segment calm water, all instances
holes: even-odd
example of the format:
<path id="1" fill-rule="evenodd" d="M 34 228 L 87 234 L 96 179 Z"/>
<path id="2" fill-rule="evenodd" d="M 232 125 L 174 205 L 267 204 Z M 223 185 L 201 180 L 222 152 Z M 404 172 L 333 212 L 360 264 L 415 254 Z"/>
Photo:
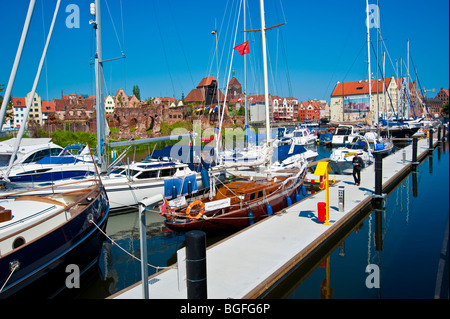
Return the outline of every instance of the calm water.
<path id="1" fill-rule="evenodd" d="M 284 281 L 282 285 L 267 296 L 272 298 L 307 299 L 324 298 L 326 295 L 333 298 L 434 298 L 439 260 L 449 215 L 449 151 L 447 142 L 445 148 L 436 149 L 431 157 L 425 159 L 414 174 L 410 174 L 385 198 L 385 208 L 378 212 L 368 210 L 354 229 L 349 229 L 349 234 L 343 234 L 328 250 L 304 267 L 300 268 Z M 140 263 L 107 240 L 104 245 L 97 273 L 82 279 L 81 288 L 75 291 L 67 292 L 60 297 L 77 298 L 104 298 L 141 280 Z M 157 212 L 147 212 L 148 262 L 156 266 L 167 266 L 176 262 L 176 251 L 184 245 L 184 236 L 167 230 L 163 225 L 163 220 Z M 111 216 L 108 223 L 107 234 L 127 251 L 139 258 L 139 235 L 137 210 L 126 214 Z M 368 264 L 378 265 L 380 273 L 380 288 L 366 288 L 366 279 L 368 275 L 365 271 Z M 318 147 L 319 158 L 329 156 L 330 150 L 323 147 Z M 448 268 L 446 268 L 443 290 L 448 298 Z M 212 243 L 224 237 L 208 238 L 208 243 Z M 325 286 L 327 275 L 327 261 L 329 289 Z M 417 190 L 413 188 L 415 178 L 417 182 Z M 149 274 L 156 272 L 150 267 Z"/>
<path id="2" fill-rule="evenodd" d="M 353 229 L 347 238 L 336 243 L 337 247 L 328 256 L 323 258 L 308 277 L 303 278 L 303 274 L 298 272 L 287 279 L 283 288 L 270 297 L 297 299 L 307 298 L 312 299 L 325 298 L 327 289 L 332 292 L 327 296 L 339 299 L 353 298 L 364 299 L 416 298 L 427 299 L 434 298 L 440 257 L 446 231 L 448 237 L 449 199 L 449 156 L 448 142 L 443 148 L 435 150 L 417 169 L 417 173 L 410 174 L 385 198 L 385 208 L 377 212 L 368 210 L 366 218 Z M 367 264 L 376 264 L 379 269 L 379 289 L 366 287 L 366 278 L 370 275 L 366 271 Z M 448 298 L 448 254 L 442 288 L 443 298 Z M 417 190 L 413 187 L 415 183 L 417 179 Z M 329 267 L 327 278 L 327 262 Z"/>

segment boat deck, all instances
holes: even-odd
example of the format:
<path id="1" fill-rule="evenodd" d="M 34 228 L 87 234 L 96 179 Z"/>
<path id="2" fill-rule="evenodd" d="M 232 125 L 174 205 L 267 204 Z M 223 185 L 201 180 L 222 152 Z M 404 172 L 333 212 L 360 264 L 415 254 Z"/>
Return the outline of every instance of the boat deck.
<path id="1" fill-rule="evenodd" d="M 325 192 L 321 191 L 294 204 L 281 213 L 274 215 L 223 240 L 207 249 L 207 292 L 210 299 L 224 299 L 257 298 L 326 241 L 371 202 L 375 186 L 375 167 L 371 165 L 361 171 L 361 186 L 354 186 L 352 175 L 337 175 L 338 182 L 329 187 L 330 226 L 317 221 L 317 202 L 325 202 Z M 187 299 L 186 288 L 178 290 L 178 276 L 176 266 L 149 277 L 149 298 L 154 299 Z M 392 187 L 409 171 L 412 164 L 412 144 L 383 159 L 383 191 Z M 142 299 L 142 290 L 141 281 L 115 294 L 109 298 L 122 299 Z M 418 140 L 417 156 L 419 162 L 429 153 L 429 139 Z M 338 212 L 338 186 L 345 186 L 344 212 Z M 403 151 L 407 154 L 404 162 Z M 309 178 L 318 178 L 310 174 Z M 435 138 L 434 145 L 438 144 Z"/>

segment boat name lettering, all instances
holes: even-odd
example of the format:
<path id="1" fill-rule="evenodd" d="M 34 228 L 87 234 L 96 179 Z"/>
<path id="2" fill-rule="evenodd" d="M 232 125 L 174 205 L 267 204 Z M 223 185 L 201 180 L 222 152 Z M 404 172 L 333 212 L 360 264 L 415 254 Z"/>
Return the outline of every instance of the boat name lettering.
<path id="1" fill-rule="evenodd" d="M 231 204 L 231 200 L 230 198 L 226 198 L 226 199 L 209 202 L 206 202 L 205 205 L 205 212 L 210 211 L 218 209 L 223 208 L 229 207 Z"/>

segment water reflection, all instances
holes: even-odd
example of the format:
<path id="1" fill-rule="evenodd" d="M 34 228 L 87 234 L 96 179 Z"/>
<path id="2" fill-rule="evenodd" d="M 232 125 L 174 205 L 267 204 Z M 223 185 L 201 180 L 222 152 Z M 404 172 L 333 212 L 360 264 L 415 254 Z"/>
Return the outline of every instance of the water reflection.
<path id="1" fill-rule="evenodd" d="M 363 212 L 344 229 L 334 241 L 320 248 L 313 257 L 301 264 L 275 289 L 264 297 L 269 298 L 312 299 L 329 298 L 347 299 L 354 298 L 432 298 L 436 281 L 436 272 L 445 226 L 448 222 L 449 161 L 448 141 L 436 150 L 437 160 L 433 159 L 433 154 L 425 159 L 412 173 L 407 176 L 382 200 Z M 67 298 L 104 298 L 141 280 L 140 263 L 130 254 L 140 259 L 138 217 L 136 210 L 122 215 L 111 216 L 107 229 L 108 236 L 124 249 L 127 253 L 107 240 L 104 245 L 97 271 L 82 279 L 81 290 L 65 292 Z M 148 211 L 146 215 L 147 225 L 148 263 L 157 266 L 168 266 L 176 263 L 176 251 L 184 246 L 184 235 L 167 230 L 164 226 L 163 219 L 156 211 Z M 380 288 L 369 289 L 365 284 L 369 275 L 366 271 L 367 265 L 377 265 L 380 271 Z M 229 235 L 224 234 L 219 237 L 207 238 L 207 246 Z M 149 274 L 156 273 L 155 269 L 149 267 Z"/>
<path id="2" fill-rule="evenodd" d="M 267 294 L 265 298 L 313 299 L 328 298 L 346 299 L 433 298 L 436 284 L 437 268 L 448 218 L 449 204 L 448 198 L 449 184 L 449 162 L 447 142 L 433 152 L 440 154 L 435 162 L 432 153 L 412 172 L 401 181 L 384 199 L 374 203 L 367 211 L 361 213 L 360 220 L 355 222 L 336 242 L 324 247 L 313 256 L 308 263 L 298 266 L 284 282 Z M 369 267 L 379 270 L 379 288 L 370 288 L 367 282 L 374 279 L 377 274 L 366 271 Z M 448 266 L 448 253 L 445 259 Z"/>

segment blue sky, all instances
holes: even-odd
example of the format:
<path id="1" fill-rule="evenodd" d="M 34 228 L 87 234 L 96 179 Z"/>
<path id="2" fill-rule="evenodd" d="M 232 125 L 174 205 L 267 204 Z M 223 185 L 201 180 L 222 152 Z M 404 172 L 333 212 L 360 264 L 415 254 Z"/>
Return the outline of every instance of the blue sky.
<path id="1" fill-rule="evenodd" d="M 216 76 L 215 39 L 211 32 L 217 26 L 219 33 L 219 55 L 220 59 L 219 80 L 221 88 L 227 81 L 240 0 L 211 1 L 207 0 L 110 0 L 102 2 L 103 38 L 104 59 L 119 57 L 124 50 L 127 59 L 104 63 L 105 89 L 113 94 L 119 88 L 123 87 L 130 96 L 134 85 L 140 86 L 141 98 L 160 96 L 174 96 L 179 99 L 183 91 L 185 97 L 206 75 Z M 266 26 L 287 22 L 282 27 L 267 31 L 270 66 L 269 70 L 270 94 L 282 96 L 293 96 L 303 101 L 315 98 L 328 100 L 337 81 L 355 81 L 367 78 L 367 55 L 365 17 L 365 0 L 331 1 L 265 0 Z M 395 75 L 396 60 L 406 60 L 408 38 L 410 42 L 410 73 L 415 80 L 412 63 L 417 67 L 417 75 L 422 87 L 437 90 L 426 95 L 434 97 L 440 88 L 449 88 L 449 2 L 445 0 L 379 0 L 381 31 L 387 49 L 386 76 Z M 94 35 L 89 20 L 89 0 L 64 0 L 61 6 L 37 92 L 45 100 L 71 93 L 95 94 L 94 72 L 89 62 L 94 53 Z M 55 6 L 57 0 L 37 0 L 34 15 L 12 94 L 17 97 L 25 96 L 31 89 L 44 44 Z M 0 84 L 7 84 L 22 30 L 29 2 L 24 0 L 12 1 L 0 0 Z M 255 32 L 246 35 L 250 42 L 248 93 L 263 93 L 260 34 Z M 259 0 L 248 0 L 247 29 L 260 29 Z M 80 28 L 67 28 L 66 19 L 69 15 L 65 7 L 75 3 L 80 9 Z M 244 83 L 243 58 L 235 51 L 232 67 L 239 82 Z M 243 32 L 238 32 L 235 45 L 243 43 Z M 238 31 L 243 29 L 243 14 L 241 10 Z M 376 75 L 375 58 L 372 54 L 372 72 Z M 371 38 L 375 40 L 375 29 L 371 30 Z"/>

